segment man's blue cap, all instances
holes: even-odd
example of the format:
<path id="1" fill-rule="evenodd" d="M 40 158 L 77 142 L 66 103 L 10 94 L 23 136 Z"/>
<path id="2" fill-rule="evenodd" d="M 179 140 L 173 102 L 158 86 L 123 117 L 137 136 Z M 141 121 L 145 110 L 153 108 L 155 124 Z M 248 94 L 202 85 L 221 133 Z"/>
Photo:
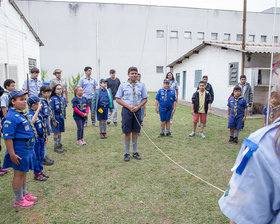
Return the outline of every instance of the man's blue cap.
<path id="1" fill-rule="evenodd" d="M 32 96 L 28 98 L 27 101 L 28 106 L 31 106 L 41 100 L 39 98 L 35 96 Z"/>
<path id="2" fill-rule="evenodd" d="M 11 98 L 17 96 L 22 96 L 27 94 L 29 93 L 22 91 L 24 90 L 18 89 L 14 89 L 16 90 L 12 90 L 10 93 L 10 96 Z"/>
<path id="3" fill-rule="evenodd" d="M 164 83 L 170 83 L 170 80 L 168 79 L 164 79 Z"/>
<path id="4" fill-rule="evenodd" d="M 102 78 L 101 80 L 100 78 L 100 83 L 105 82 L 106 82 L 108 81 Z"/>

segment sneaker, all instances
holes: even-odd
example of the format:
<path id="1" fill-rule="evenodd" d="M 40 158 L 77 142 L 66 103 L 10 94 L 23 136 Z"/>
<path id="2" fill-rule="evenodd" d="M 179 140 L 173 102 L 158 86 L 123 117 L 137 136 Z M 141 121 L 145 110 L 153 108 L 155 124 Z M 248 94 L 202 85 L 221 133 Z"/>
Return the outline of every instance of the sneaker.
<path id="1" fill-rule="evenodd" d="M 124 157 L 124 161 L 130 161 L 130 154 L 125 154 Z"/>
<path id="2" fill-rule="evenodd" d="M 236 137 L 233 139 L 233 143 L 238 144 L 238 137 Z"/>
<path id="3" fill-rule="evenodd" d="M 87 144 L 84 139 L 81 139 L 83 145 L 86 145 Z"/>
<path id="4" fill-rule="evenodd" d="M 13 205 L 14 207 L 25 208 L 32 207 L 34 204 L 34 202 L 28 201 L 23 197 L 20 201 L 16 202 L 18 201 L 14 201 Z"/>
<path id="5" fill-rule="evenodd" d="M 113 122 L 115 127 L 119 126 L 118 125 L 118 123 L 117 122 Z"/>
<path id="6" fill-rule="evenodd" d="M 191 137 L 195 136 L 196 132 L 193 132 L 188 135 Z"/>
<path id="7" fill-rule="evenodd" d="M 47 178 L 39 174 L 35 175 L 34 176 L 34 180 L 41 181 L 46 181 L 47 179 Z"/>
<path id="8" fill-rule="evenodd" d="M 66 149 L 68 148 L 64 148 L 62 144 L 59 144 L 58 148 L 59 146 L 60 148 L 63 152 L 68 150 Z"/>
<path id="9" fill-rule="evenodd" d="M 172 124 L 172 118 L 170 121 L 170 124 Z"/>
<path id="10" fill-rule="evenodd" d="M 7 173 L 8 173 L 8 169 L 0 169 L 0 172 Z"/>
<path id="11" fill-rule="evenodd" d="M 92 126 L 98 127 L 98 124 L 94 123 L 92 123 Z"/>
<path id="12" fill-rule="evenodd" d="M 82 140 L 78 140 L 77 143 L 77 145 L 82 146 L 83 144 Z"/>
<path id="13" fill-rule="evenodd" d="M 159 138 L 164 137 L 166 135 L 164 133 L 160 133 L 158 137 Z"/>
<path id="14" fill-rule="evenodd" d="M 55 147 L 54 145 L 54 152 L 61 153 L 65 152 L 64 151 L 60 146 L 56 145 Z"/>
<path id="15" fill-rule="evenodd" d="M 199 136 L 204 139 L 206 137 L 203 133 L 199 133 Z"/>
<path id="16" fill-rule="evenodd" d="M 229 143 L 234 143 L 234 137 L 232 136 L 230 136 L 229 141 Z"/>
<path id="17" fill-rule="evenodd" d="M 87 123 L 84 123 L 84 127 L 87 127 Z"/>
<path id="18" fill-rule="evenodd" d="M 43 171 L 39 174 L 46 178 L 49 178 L 49 175 L 45 174 Z"/>
<path id="19" fill-rule="evenodd" d="M 38 200 L 38 198 L 34 196 L 31 196 L 33 195 L 27 192 L 28 193 L 24 196 L 23 196 L 25 200 L 30 202 L 34 202 Z"/>
<path id="20" fill-rule="evenodd" d="M 138 134 L 138 136 L 140 136 L 141 138 L 142 135 L 140 131 Z"/>
<path id="21" fill-rule="evenodd" d="M 45 157 L 43 161 L 43 165 L 50 166 L 54 164 L 54 160 L 52 160 L 46 156 Z"/>
<path id="22" fill-rule="evenodd" d="M 109 121 L 107 121 L 107 125 L 110 125 L 111 122 Z"/>
<path id="23" fill-rule="evenodd" d="M 133 157 L 138 160 L 141 160 L 141 158 L 138 152 L 134 153 L 133 152 Z"/>
<path id="24" fill-rule="evenodd" d="M 103 136 L 106 140 L 108 138 L 107 135 L 106 131 L 104 134 L 103 132 Z"/>
<path id="25" fill-rule="evenodd" d="M 168 132 L 167 134 L 166 132 L 166 136 L 171 137 L 173 137 L 171 133 L 172 132 Z"/>
<path id="26" fill-rule="evenodd" d="M 100 133 L 100 138 L 103 139 L 104 139 L 104 137 L 103 133 Z"/>

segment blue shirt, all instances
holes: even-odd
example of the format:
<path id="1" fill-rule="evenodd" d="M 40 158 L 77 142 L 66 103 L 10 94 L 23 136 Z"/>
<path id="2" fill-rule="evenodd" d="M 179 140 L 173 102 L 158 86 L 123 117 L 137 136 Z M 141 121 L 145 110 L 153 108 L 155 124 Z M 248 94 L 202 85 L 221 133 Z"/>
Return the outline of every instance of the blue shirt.
<path id="1" fill-rule="evenodd" d="M 9 93 L 10 92 L 6 91 L 5 92 L 1 97 L 1 107 L 5 107 L 6 109 L 7 110 L 8 110 L 9 100 Z"/>
<path id="2" fill-rule="evenodd" d="M 95 91 L 94 88 L 98 85 L 95 79 L 93 78 L 88 79 L 87 77 L 84 77 L 79 80 L 78 85 L 79 86 L 83 88 L 83 96 L 87 98 L 88 99 L 92 99 L 93 96 Z"/>
<path id="3" fill-rule="evenodd" d="M 65 97 L 61 96 L 60 96 L 54 95 L 56 96 L 52 96 L 50 100 L 50 107 L 52 111 L 52 119 L 57 118 L 65 118 L 66 113 L 66 109 L 67 105 Z"/>
<path id="4" fill-rule="evenodd" d="M 256 131 L 250 135 L 249 139 L 259 146 L 256 151 L 254 151 L 247 164 L 242 174 L 240 175 L 234 172 L 231 178 L 227 189 L 224 195 L 220 198 L 219 203 L 220 208 L 224 215 L 238 224 L 280 224 L 280 218 L 280 157 L 276 153 L 274 136 L 275 137 L 280 125 L 280 118 L 272 124 Z M 243 144 L 239 153 L 236 164 L 243 158 L 243 152 L 248 148 Z"/>
<path id="5" fill-rule="evenodd" d="M 178 86 L 177 82 L 178 81 L 174 80 L 170 82 L 170 89 L 174 90 L 174 91 L 179 89 Z"/>
<path id="6" fill-rule="evenodd" d="M 35 138 L 35 135 L 31 126 L 28 120 L 21 114 L 12 108 L 10 108 L 6 116 L 3 120 L 2 122 L 3 130 L 3 138 L 6 139 L 18 139 L 16 138 L 23 139 L 28 139 Z"/>
<path id="7" fill-rule="evenodd" d="M 141 103 L 143 99 L 148 98 L 147 92 L 142 82 L 136 82 L 135 85 L 135 97 L 133 94 L 133 87 L 128 81 L 121 84 L 116 95 L 116 98 L 122 99 L 126 104 L 131 105 L 137 106 Z"/>
<path id="8" fill-rule="evenodd" d="M 49 101 L 48 103 L 47 99 L 43 98 L 40 98 L 42 105 L 42 109 L 41 107 L 40 113 L 43 118 L 48 118 L 50 115 L 50 110 Z"/>
<path id="9" fill-rule="evenodd" d="M 159 90 L 156 96 L 156 100 L 159 101 L 159 107 L 163 108 L 167 108 L 169 109 L 173 108 L 173 103 L 177 101 L 176 96 L 176 95 L 175 91 L 170 89 L 166 90 L 164 88 Z"/>
<path id="10" fill-rule="evenodd" d="M 31 78 L 29 80 L 29 96 L 38 96 L 40 92 L 40 88 L 41 88 L 43 84 L 41 80 L 37 79 L 36 80 Z M 25 80 L 22 88 L 24 90 L 28 90 L 27 85 L 27 80 Z"/>
<path id="11" fill-rule="evenodd" d="M 89 104 L 88 99 L 84 97 L 80 98 L 78 97 L 74 97 L 71 102 L 72 104 L 72 108 L 77 107 L 81 112 L 86 113 L 87 106 L 89 106 Z M 82 117 L 74 111 L 73 112 L 73 116 L 74 120 L 78 120 L 83 118 L 86 119 L 86 117 Z"/>
<path id="12" fill-rule="evenodd" d="M 247 100 L 246 102 L 245 98 L 242 98 L 238 100 L 237 107 L 237 116 L 240 115 L 244 115 L 245 109 L 248 108 L 247 104 Z M 236 102 L 234 97 L 231 97 L 228 102 L 227 106 L 230 107 L 230 116 L 235 116 L 234 110 L 235 104 Z"/>
<path id="13" fill-rule="evenodd" d="M 100 92 L 98 105 L 102 106 L 107 105 L 109 105 L 109 99 L 108 94 L 106 89 L 102 90 L 104 89 L 100 89 Z"/>
<path id="14" fill-rule="evenodd" d="M 42 138 L 47 137 L 45 136 L 44 135 L 43 123 L 44 121 L 40 119 L 40 116 L 38 116 L 34 124 L 35 127 L 37 131 L 38 136 Z M 34 116 L 35 112 L 31 109 L 30 108 L 28 115 L 30 117 L 31 121 Z"/>

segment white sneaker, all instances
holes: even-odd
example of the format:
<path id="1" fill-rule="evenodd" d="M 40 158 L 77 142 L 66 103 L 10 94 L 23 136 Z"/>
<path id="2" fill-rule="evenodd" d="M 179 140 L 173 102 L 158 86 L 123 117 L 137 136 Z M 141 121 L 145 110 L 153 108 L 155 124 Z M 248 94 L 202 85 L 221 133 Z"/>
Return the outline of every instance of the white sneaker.
<path id="1" fill-rule="evenodd" d="M 197 133 L 193 132 L 188 135 L 191 137 L 195 136 L 195 134 Z"/>
<path id="2" fill-rule="evenodd" d="M 202 133 L 201 133 L 198 135 L 202 138 L 203 138 L 207 137 Z"/>

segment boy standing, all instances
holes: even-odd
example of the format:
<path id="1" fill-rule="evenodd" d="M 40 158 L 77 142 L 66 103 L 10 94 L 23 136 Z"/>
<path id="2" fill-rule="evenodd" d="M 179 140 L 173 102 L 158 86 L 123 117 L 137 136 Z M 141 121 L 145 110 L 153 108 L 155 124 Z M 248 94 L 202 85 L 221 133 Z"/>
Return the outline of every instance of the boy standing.
<path id="1" fill-rule="evenodd" d="M 15 89 L 15 81 L 11 79 L 6 79 L 4 83 L 4 87 L 7 91 L 2 95 L 1 100 L 1 109 L 4 117 L 5 117 L 8 111 L 9 103 L 9 93 L 13 90 Z"/>
<path id="2" fill-rule="evenodd" d="M 229 99 L 228 104 L 228 127 L 230 130 L 230 136 L 229 143 L 238 143 L 238 138 L 239 130 L 242 129 L 242 124 L 245 120 L 247 115 L 247 108 L 248 108 L 246 99 L 240 94 L 242 94 L 242 90 L 239 86 L 235 86 L 233 91 L 234 95 L 234 96 Z"/>
<path id="3" fill-rule="evenodd" d="M 43 84 L 41 80 L 39 79 L 38 78 L 40 71 L 38 68 L 34 67 L 31 70 L 31 79 L 30 77 L 29 82 L 27 86 L 27 80 L 24 81 L 23 88 L 22 86 L 23 91 L 28 92 L 29 96 L 38 96 L 40 92 L 40 88 L 41 88 Z M 28 88 L 29 85 L 29 90 Z"/>
<path id="4" fill-rule="evenodd" d="M 200 81 L 199 84 L 199 90 L 198 90 L 193 94 L 192 99 L 192 107 L 191 112 L 194 117 L 193 118 L 193 131 L 188 135 L 191 137 L 195 136 L 197 124 L 200 118 L 200 124 L 201 122 L 200 128 L 200 132 L 199 136 L 203 138 L 205 138 L 205 136 L 203 132 L 204 128 L 204 125 L 207 121 L 207 114 L 210 114 L 211 104 L 212 101 L 210 93 L 204 89 L 206 86 L 204 81 Z"/>
<path id="5" fill-rule="evenodd" d="M 165 136 L 164 132 L 166 126 L 166 136 L 173 137 L 171 134 L 170 129 L 170 120 L 176 109 L 176 102 L 177 100 L 175 91 L 170 89 L 170 81 L 169 79 L 165 79 L 163 85 L 164 83 L 164 88 L 160 89 L 158 92 L 156 96 L 156 100 L 155 107 L 157 113 L 160 113 L 161 127 L 161 131 L 159 137 L 158 135 L 159 138 Z"/>
<path id="6" fill-rule="evenodd" d="M 133 152 L 133 157 L 138 160 L 142 159 L 141 158 L 138 152 L 138 147 L 137 149 L 138 141 L 138 134 L 140 133 L 141 127 L 138 122 L 142 121 L 141 120 L 141 108 L 146 104 L 148 96 L 147 97 L 147 92 L 143 85 L 137 81 L 138 69 L 135 67 L 130 67 L 128 70 L 128 77 L 129 77 L 128 81 L 121 84 L 116 95 L 116 102 L 123 106 L 122 111 L 122 130 L 125 135 L 124 139 L 125 149 L 124 161 L 130 161 L 130 137 L 132 134 Z"/>
<path id="7" fill-rule="evenodd" d="M 63 93 L 62 91 L 63 96 L 67 99 L 66 100 L 67 105 L 69 101 L 68 98 L 68 91 L 67 82 L 62 76 L 62 70 L 60 69 L 55 69 L 53 73 L 53 75 L 57 78 L 52 79 L 50 83 L 50 87 L 53 88 L 56 84 L 60 84 L 62 87 L 62 88 Z"/>
<path id="8" fill-rule="evenodd" d="M 268 125 L 271 124 L 277 118 L 280 113 L 280 96 L 278 92 L 271 92 L 270 100 L 270 104 L 265 106 L 265 107 L 262 112 L 263 116 L 264 126 Z M 267 109 L 268 111 L 268 124 L 267 123 Z"/>
<path id="9" fill-rule="evenodd" d="M 114 108 L 111 90 L 106 88 L 107 87 L 107 83 L 105 79 L 100 79 L 100 88 L 95 91 L 92 101 L 92 113 L 97 113 L 97 120 L 99 121 L 100 133 L 100 138 L 102 139 L 107 138 L 107 133 L 106 131 L 107 127 L 108 112 L 109 108 L 111 113 L 113 109 Z"/>

